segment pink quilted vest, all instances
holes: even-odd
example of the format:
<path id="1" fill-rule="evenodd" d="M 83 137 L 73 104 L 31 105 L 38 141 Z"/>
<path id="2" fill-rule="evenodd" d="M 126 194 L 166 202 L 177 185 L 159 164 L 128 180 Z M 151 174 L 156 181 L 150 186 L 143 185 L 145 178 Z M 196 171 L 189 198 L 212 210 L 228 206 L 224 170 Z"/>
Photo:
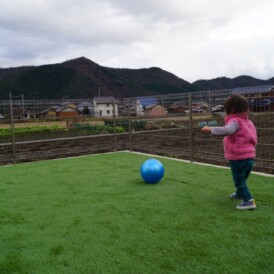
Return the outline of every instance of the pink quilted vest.
<path id="1" fill-rule="evenodd" d="M 239 128 L 235 133 L 224 138 L 224 144 L 225 158 L 229 160 L 241 160 L 251 158 L 255 158 L 256 154 L 257 135 L 256 129 L 252 121 L 248 119 L 247 113 L 242 113 L 238 114 L 232 114 L 225 117 L 225 123 L 227 124 L 233 121 L 237 121 Z"/>

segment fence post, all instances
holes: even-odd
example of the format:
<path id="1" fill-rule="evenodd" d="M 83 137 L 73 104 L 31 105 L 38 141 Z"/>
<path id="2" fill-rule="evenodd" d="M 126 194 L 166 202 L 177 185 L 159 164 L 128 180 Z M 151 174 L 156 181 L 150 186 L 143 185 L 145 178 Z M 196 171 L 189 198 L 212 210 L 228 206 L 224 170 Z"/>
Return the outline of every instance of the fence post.
<path id="1" fill-rule="evenodd" d="M 112 103 L 113 111 L 113 125 L 114 129 L 113 133 L 114 137 L 114 150 L 116 153 L 117 149 L 117 142 L 116 127 L 116 111 L 115 102 L 113 99 Z"/>
<path id="2" fill-rule="evenodd" d="M 192 163 L 193 161 L 193 127 L 192 106 L 192 93 L 189 93 L 189 148 L 190 156 L 189 154 L 190 160 Z"/>
<path id="3" fill-rule="evenodd" d="M 13 108 L 12 103 L 13 105 L 11 92 L 9 93 L 10 105 L 10 123 L 11 129 L 12 145 L 13 161 L 14 165 L 16 162 L 16 153 L 15 142 L 14 125 L 13 112 Z"/>
<path id="4" fill-rule="evenodd" d="M 128 104 L 128 124 L 129 140 L 129 149 L 131 153 L 132 151 L 132 128 L 131 113 L 130 109 L 131 101 L 129 101 Z"/>
<path id="5" fill-rule="evenodd" d="M 211 91 L 208 92 L 209 97 L 208 102 L 209 100 L 209 108 L 211 114 L 212 112 L 213 103 L 212 100 Z"/>

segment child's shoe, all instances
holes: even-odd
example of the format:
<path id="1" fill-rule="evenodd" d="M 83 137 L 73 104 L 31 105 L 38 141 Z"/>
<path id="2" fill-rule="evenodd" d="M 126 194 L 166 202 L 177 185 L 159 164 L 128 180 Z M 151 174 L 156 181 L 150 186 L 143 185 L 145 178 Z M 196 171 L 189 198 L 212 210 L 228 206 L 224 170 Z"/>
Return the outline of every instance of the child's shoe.
<path id="1" fill-rule="evenodd" d="M 243 201 L 241 204 L 236 206 L 237 209 L 244 210 L 249 210 L 254 209 L 256 208 L 256 204 L 254 199 L 251 199 L 247 201 Z"/>
<path id="2" fill-rule="evenodd" d="M 235 192 L 229 195 L 229 196 L 231 199 L 242 200 L 242 198 L 238 196 L 237 195 Z"/>

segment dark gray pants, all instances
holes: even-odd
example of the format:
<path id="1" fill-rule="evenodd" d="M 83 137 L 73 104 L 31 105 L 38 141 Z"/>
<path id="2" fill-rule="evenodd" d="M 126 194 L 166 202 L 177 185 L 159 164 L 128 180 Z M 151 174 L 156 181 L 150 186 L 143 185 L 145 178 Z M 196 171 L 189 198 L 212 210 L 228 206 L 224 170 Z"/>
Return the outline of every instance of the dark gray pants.
<path id="1" fill-rule="evenodd" d="M 244 200 L 242 201 L 247 201 L 252 198 L 247 185 L 247 180 L 253 167 L 253 159 L 246 159 L 242 160 L 229 160 L 232 173 L 234 183 L 236 190 L 236 195 L 241 198 Z"/>

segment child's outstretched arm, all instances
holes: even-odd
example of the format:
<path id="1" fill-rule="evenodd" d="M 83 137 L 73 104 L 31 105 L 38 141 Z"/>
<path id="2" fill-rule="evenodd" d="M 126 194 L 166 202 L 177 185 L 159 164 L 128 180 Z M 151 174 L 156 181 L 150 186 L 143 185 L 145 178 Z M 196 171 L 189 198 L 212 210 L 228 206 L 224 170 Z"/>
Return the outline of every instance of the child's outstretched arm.
<path id="1" fill-rule="evenodd" d="M 209 133 L 210 135 L 211 131 L 211 127 L 207 126 L 205 126 L 200 130 L 204 133 Z"/>
<path id="2" fill-rule="evenodd" d="M 205 126 L 200 130 L 204 133 L 207 133 L 215 135 L 231 135 L 239 129 L 239 126 L 237 122 L 233 121 L 232 122 L 225 126 L 221 127 L 213 127 Z"/>

